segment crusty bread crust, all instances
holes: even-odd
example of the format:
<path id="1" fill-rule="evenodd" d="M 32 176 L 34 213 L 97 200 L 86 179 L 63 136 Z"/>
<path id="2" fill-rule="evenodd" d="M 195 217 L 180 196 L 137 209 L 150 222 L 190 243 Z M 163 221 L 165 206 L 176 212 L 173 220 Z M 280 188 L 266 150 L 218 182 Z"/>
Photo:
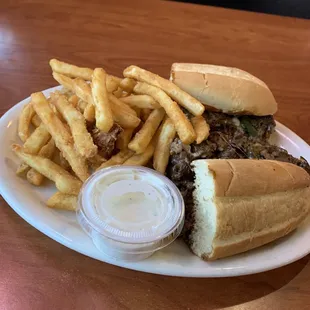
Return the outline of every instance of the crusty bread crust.
<path id="1" fill-rule="evenodd" d="M 236 114 L 245 114 L 261 116 L 266 115 L 273 115 L 277 110 L 277 104 L 272 93 L 265 83 L 248 72 L 235 68 L 202 64 L 178 63 L 172 65 L 170 78 L 175 84 L 205 105 L 207 109 L 221 111 L 225 113 Z"/>
<path id="2" fill-rule="evenodd" d="M 215 194 L 217 197 L 224 196 L 230 197 L 239 196 L 245 196 L 264 195 L 276 192 L 291 190 L 305 187 L 310 184 L 310 176 L 305 170 L 295 165 L 278 161 L 270 160 L 245 160 L 241 159 L 225 160 L 212 159 L 208 160 L 200 160 L 207 163 L 208 169 L 212 171 L 214 175 L 215 185 Z"/>
<path id="3" fill-rule="evenodd" d="M 217 232 L 213 244 L 213 251 L 206 257 L 209 261 L 243 252 L 261 246 L 286 235 L 295 229 L 304 219 L 308 213 L 308 202 L 310 195 L 310 187 L 284 192 L 280 192 L 267 195 L 262 195 L 248 198 L 242 197 L 235 199 L 221 197 L 216 199 L 217 211 Z"/>
<path id="4" fill-rule="evenodd" d="M 196 243 L 195 234 L 197 227 L 193 227 L 189 237 L 189 244 L 194 253 L 206 260 L 213 260 L 237 254 L 263 245 L 284 236 L 292 231 L 307 217 L 310 207 L 310 177 L 304 169 L 291 164 L 266 160 L 248 160 L 244 159 L 228 160 L 198 160 L 193 162 L 194 169 L 201 169 L 212 172 L 215 186 L 214 203 L 216 210 L 216 226 L 215 235 L 212 242 L 212 251 L 208 253 L 198 254 L 192 245 Z M 193 216 L 197 214 L 194 209 Z"/>

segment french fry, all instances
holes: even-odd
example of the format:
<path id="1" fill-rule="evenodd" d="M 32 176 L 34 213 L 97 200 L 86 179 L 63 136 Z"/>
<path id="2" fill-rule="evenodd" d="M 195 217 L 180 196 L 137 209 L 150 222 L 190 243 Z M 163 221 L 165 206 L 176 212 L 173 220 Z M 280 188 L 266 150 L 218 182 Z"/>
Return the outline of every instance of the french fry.
<path id="1" fill-rule="evenodd" d="M 80 78 L 76 78 L 72 80 L 73 82 L 73 88 L 76 95 L 81 99 L 87 102 L 88 103 L 94 104 L 91 89 L 90 84 L 89 84 L 84 80 Z"/>
<path id="2" fill-rule="evenodd" d="M 68 99 L 68 102 L 74 107 L 76 108 L 78 104 L 79 100 L 79 97 L 75 94 L 71 95 Z"/>
<path id="3" fill-rule="evenodd" d="M 95 107 L 95 111 L 96 125 L 97 128 L 104 132 L 108 132 L 112 127 L 114 123 L 113 121 L 112 110 L 110 104 L 107 90 L 106 85 L 106 72 L 101 68 L 96 68 L 93 73 L 92 80 L 92 94 Z"/>
<path id="4" fill-rule="evenodd" d="M 73 91 L 71 90 L 69 90 L 65 88 L 62 89 L 57 91 L 59 92 L 63 95 L 69 100 L 69 98 L 75 95 Z"/>
<path id="5" fill-rule="evenodd" d="M 147 164 L 153 156 L 155 148 L 154 143 L 149 143 L 149 144 L 143 153 L 139 154 L 136 154 L 131 157 L 124 162 L 123 165 L 139 166 L 143 166 Z"/>
<path id="6" fill-rule="evenodd" d="M 108 75 L 111 80 L 113 80 L 114 83 L 118 84 L 118 87 L 123 78 L 112 75 Z"/>
<path id="7" fill-rule="evenodd" d="M 19 166 L 16 171 L 16 175 L 21 176 L 19 177 L 24 177 L 26 174 L 31 168 L 32 167 L 28 167 L 30 166 L 25 163 L 23 161 Z"/>
<path id="8" fill-rule="evenodd" d="M 54 79 L 61 85 L 67 89 L 73 91 L 74 91 L 74 83 L 73 79 L 70 78 L 62 74 L 55 72 L 52 73 Z"/>
<path id="9" fill-rule="evenodd" d="M 120 88 L 117 89 L 117 90 L 113 92 L 113 95 L 117 98 L 118 98 L 122 97 L 123 93 L 123 90 Z"/>
<path id="10" fill-rule="evenodd" d="M 37 127 L 27 140 L 25 142 L 23 148 L 23 150 L 27 153 L 37 155 L 40 150 L 47 142 L 50 138 L 51 137 L 49 133 L 45 127 L 44 124 L 41 123 L 39 127 Z M 17 175 L 21 176 L 25 174 L 31 168 L 25 163 L 21 163 L 16 172 Z"/>
<path id="11" fill-rule="evenodd" d="M 82 182 L 76 178 L 59 166 L 53 162 L 49 159 L 40 156 L 28 154 L 23 151 L 21 146 L 14 144 L 12 146 L 13 151 L 17 154 L 18 157 L 31 167 L 36 170 L 47 178 L 55 182 L 57 189 L 62 192 L 68 194 L 78 195 L 79 192 L 82 185 Z"/>
<path id="12" fill-rule="evenodd" d="M 151 113 L 152 111 L 152 109 L 144 108 L 142 109 L 141 110 L 141 115 L 140 113 L 141 119 L 144 123 L 145 122 Z"/>
<path id="13" fill-rule="evenodd" d="M 74 89 L 74 81 L 77 80 L 83 81 L 84 83 L 88 85 L 88 84 L 84 79 L 80 77 L 75 77 L 77 78 L 73 79 L 63 74 L 55 72 L 53 72 L 53 76 L 56 81 L 67 89 L 73 91 Z M 107 75 L 106 85 L 107 87 L 108 92 L 111 93 L 117 90 L 121 79 L 110 75 Z"/>
<path id="14" fill-rule="evenodd" d="M 172 119 L 166 118 L 161 127 L 157 138 L 156 145 L 153 158 L 153 165 L 154 169 L 164 174 L 169 161 L 170 151 L 170 146 L 176 134 L 175 126 L 171 120 Z"/>
<path id="15" fill-rule="evenodd" d="M 89 68 L 84 68 L 73 65 L 60 61 L 56 59 L 51 59 L 50 61 L 50 65 L 53 71 L 60 74 L 65 75 L 72 78 L 80 78 L 87 81 L 91 81 L 93 72 L 93 70 Z M 118 77 L 112 75 L 108 75 L 107 78 L 107 89 L 109 93 L 116 91 L 122 79 Z"/>
<path id="16" fill-rule="evenodd" d="M 122 89 L 129 93 L 132 93 L 133 89 L 137 82 L 133 79 L 129 78 L 125 78 L 122 80 L 121 81 L 119 85 Z"/>
<path id="17" fill-rule="evenodd" d="M 121 150 L 120 152 L 113 156 L 107 161 L 100 165 L 100 167 L 96 170 L 98 170 L 112 166 L 124 164 L 123 163 L 134 154 L 134 152 L 128 149 L 123 149 L 125 150 Z"/>
<path id="18" fill-rule="evenodd" d="M 51 137 L 51 136 L 46 127 L 42 122 L 33 132 L 30 136 L 25 142 L 23 146 L 23 150 L 27 153 L 32 154 L 38 154 L 38 153 L 42 147 L 46 144 Z"/>
<path id="19" fill-rule="evenodd" d="M 143 153 L 146 149 L 152 139 L 158 128 L 165 115 L 165 110 L 162 108 L 154 110 L 152 112 L 142 127 L 136 134 L 133 139 L 132 139 L 128 145 L 128 148 L 134 151 L 138 154 Z"/>
<path id="20" fill-rule="evenodd" d="M 196 116 L 191 118 L 191 122 L 193 126 L 196 133 L 196 143 L 199 144 L 208 138 L 209 134 L 210 128 L 205 119 L 203 116 Z"/>
<path id="21" fill-rule="evenodd" d="M 55 80 L 56 80 L 67 89 L 74 90 L 70 87 L 72 86 L 71 80 L 72 82 L 74 80 L 69 77 L 80 79 L 84 81 L 87 80 L 91 81 L 91 80 L 93 69 L 92 72 L 88 72 L 86 76 L 83 77 L 81 74 L 74 74 L 76 75 L 71 74 L 61 73 L 65 71 L 60 72 L 60 69 L 59 71 L 53 70 L 53 76 Z M 117 77 L 111 75 L 107 75 L 106 84 L 107 89 L 109 93 L 111 93 L 117 90 L 119 86 L 121 79 Z"/>
<path id="22" fill-rule="evenodd" d="M 62 154 L 62 152 L 56 147 L 55 151 L 51 159 L 52 161 L 63 168 L 63 169 L 68 171 L 71 172 L 72 170 L 69 163 L 68 162 L 64 157 Z"/>
<path id="23" fill-rule="evenodd" d="M 121 150 L 127 149 L 128 147 L 128 145 L 132 137 L 134 129 L 128 128 L 129 129 L 124 129 L 120 134 L 117 139 L 116 143 L 116 147 Z"/>
<path id="24" fill-rule="evenodd" d="M 93 157 L 88 159 L 89 162 L 93 170 L 94 168 L 94 170 L 98 169 L 101 164 L 107 161 L 107 160 L 98 154 L 97 154 Z"/>
<path id="25" fill-rule="evenodd" d="M 113 120 L 117 123 L 124 128 L 134 128 L 138 126 L 141 120 L 135 116 L 135 112 L 129 107 L 124 103 L 119 100 L 110 94 L 109 99 L 113 98 L 112 99 L 111 107 L 113 115 Z M 92 122 L 95 120 L 95 109 L 90 86 L 84 81 L 80 79 L 75 79 L 74 84 L 76 93 L 80 98 L 88 103 L 84 111 L 84 116 L 87 121 Z"/>
<path id="26" fill-rule="evenodd" d="M 143 108 L 152 109 L 156 109 L 161 107 L 159 103 L 154 100 L 151 96 L 145 95 L 133 95 L 119 99 L 131 107 Z"/>
<path id="27" fill-rule="evenodd" d="M 131 108 L 136 112 L 137 117 L 140 118 L 141 113 L 141 109 L 136 107 Z"/>
<path id="28" fill-rule="evenodd" d="M 93 123 L 95 120 L 95 108 L 93 104 L 89 103 L 87 103 L 86 107 L 85 107 L 83 115 L 84 115 L 85 119 L 89 122 Z"/>
<path id="29" fill-rule="evenodd" d="M 90 85 L 83 80 L 79 78 L 73 79 L 74 83 L 74 89 L 78 97 L 85 101 L 91 105 L 94 105 L 91 88 Z M 106 84 L 108 93 L 111 93 L 118 89 L 119 81 L 121 79 L 110 75 L 106 75 Z M 93 117 L 95 117 L 94 106 L 93 109 L 93 113 L 92 111 Z M 89 111 L 90 108 L 88 106 L 87 110 Z"/>
<path id="30" fill-rule="evenodd" d="M 34 185 L 39 186 L 41 185 L 44 179 L 44 176 L 33 168 L 31 168 L 27 173 L 27 178 L 28 182 Z M 55 144 L 53 140 L 54 139 L 50 139 L 48 143 L 42 147 L 38 154 L 39 156 L 44 157 L 50 159 L 53 155 L 56 148 Z"/>
<path id="31" fill-rule="evenodd" d="M 139 125 L 141 120 L 135 115 L 131 114 L 133 113 L 128 113 L 128 112 L 127 108 L 124 108 L 125 103 L 119 104 L 120 99 L 116 101 L 114 101 L 111 105 L 113 116 L 114 121 L 119 124 L 119 125 L 125 129 L 128 128 L 135 128 Z"/>
<path id="32" fill-rule="evenodd" d="M 32 119 L 35 114 L 33 107 L 31 102 L 29 103 L 23 107 L 23 109 L 19 117 L 18 128 L 18 134 L 22 142 L 25 142 L 28 138 L 30 135 L 30 124 Z"/>
<path id="33" fill-rule="evenodd" d="M 37 114 L 36 114 L 32 117 L 31 122 L 33 125 L 33 126 L 38 127 L 40 126 L 41 122 L 41 120 Z"/>
<path id="34" fill-rule="evenodd" d="M 73 87 L 76 94 L 80 99 L 88 103 L 84 110 L 84 116 L 86 120 L 90 122 L 94 122 L 95 118 L 95 110 L 94 103 L 92 95 L 92 91 L 90 85 L 83 80 L 84 79 L 77 78 L 73 80 Z"/>
<path id="35" fill-rule="evenodd" d="M 184 144 L 191 144 L 196 139 L 196 134 L 192 125 L 180 108 L 177 103 L 172 100 L 164 91 L 159 88 L 152 86 L 148 84 L 139 82 L 134 88 L 134 92 L 140 94 L 146 94 L 152 96 L 165 110 L 168 116 L 173 122 L 179 136 L 181 140 Z"/>
<path id="36" fill-rule="evenodd" d="M 121 110 L 126 111 L 126 112 L 135 116 L 137 115 L 137 114 L 134 109 L 133 109 L 130 107 L 125 103 L 124 102 L 113 95 L 111 94 L 109 94 L 109 99 L 111 103 L 111 107 L 113 105 L 117 105 Z"/>
<path id="37" fill-rule="evenodd" d="M 51 102 L 55 105 L 57 109 L 69 125 L 72 135 L 76 149 L 81 155 L 87 158 L 92 157 L 97 153 L 97 147 L 94 143 L 90 134 L 87 130 L 85 122 L 83 115 L 68 102 L 65 96 L 64 96 L 59 93 L 55 93 L 51 95 Z"/>
<path id="38" fill-rule="evenodd" d="M 77 209 L 77 202 L 78 198 L 76 195 L 66 194 L 60 192 L 56 192 L 54 195 L 49 198 L 47 202 L 47 206 L 50 208 L 66 210 L 71 211 L 76 211 Z"/>
<path id="39" fill-rule="evenodd" d="M 108 92 L 111 93 L 116 92 L 119 87 L 119 83 L 120 85 L 121 78 L 116 77 L 111 75 L 107 75 L 106 82 L 106 87 Z"/>
<path id="40" fill-rule="evenodd" d="M 56 59 L 51 59 L 49 63 L 53 71 L 73 78 L 79 77 L 85 80 L 91 80 L 93 70 L 89 68 L 84 68 L 73 65 L 60 61 Z"/>
<path id="41" fill-rule="evenodd" d="M 71 168 L 69 163 L 66 159 L 61 151 L 59 153 L 59 162 L 61 167 L 68 171 Z"/>
<path id="42" fill-rule="evenodd" d="M 34 107 L 36 112 L 39 116 L 54 140 L 57 147 L 63 154 L 68 161 L 73 170 L 78 177 L 84 182 L 89 176 L 88 169 L 85 158 L 84 158 L 78 153 L 74 150 L 73 141 L 72 137 L 64 125 L 55 114 L 52 110 L 49 104 L 46 99 L 42 93 L 35 93 L 31 95 Z"/>
<path id="43" fill-rule="evenodd" d="M 172 99 L 185 108 L 195 116 L 202 115 L 205 109 L 204 105 L 196 99 L 187 93 L 182 90 L 176 85 L 172 82 L 157 75 L 151 72 L 145 70 L 136 66 L 130 66 L 125 69 L 123 73 L 125 77 L 133 78 L 139 81 L 147 83 L 151 85 L 159 88 L 169 95 Z"/>
<path id="44" fill-rule="evenodd" d="M 81 99 L 78 100 L 77 108 L 80 112 L 80 113 L 84 114 L 84 112 L 88 103 L 84 101 Z"/>
<path id="45" fill-rule="evenodd" d="M 69 133 L 70 131 L 69 125 L 65 124 L 65 120 L 64 119 L 57 109 L 51 102 L 51 97 L 47 98 L 47 100 L 48 101 L 53 112 L 62 123 L 64 123 L 64 125 L 68 130 Z M 51 94 L 52 96 L 55 93 L 59 93 L 64 94 L 61 92 L 57 91 Z"/>

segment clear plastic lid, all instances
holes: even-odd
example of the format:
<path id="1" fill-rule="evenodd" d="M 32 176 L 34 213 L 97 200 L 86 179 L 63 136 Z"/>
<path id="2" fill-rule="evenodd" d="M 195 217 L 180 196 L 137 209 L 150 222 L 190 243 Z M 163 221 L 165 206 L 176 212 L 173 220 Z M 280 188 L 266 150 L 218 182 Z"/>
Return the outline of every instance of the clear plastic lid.
<path id="1" fill-rule="evenodd" d="M 166 246 L 176 239 L 182 230 L 184 222 L 184 202 L 178 189 L 168 178 L 149 168 L 133 166 L 115 166 L 110 168 L 102 169 L 91 176 L 84 185 L 79 196 L 79 207 L 77 213 L 78 220 L 82 227 L 90 236 L 97 247 L 107 255 L 124 260 L 135 260 L 144 258 L 150 255 L 155 251 Z"/>

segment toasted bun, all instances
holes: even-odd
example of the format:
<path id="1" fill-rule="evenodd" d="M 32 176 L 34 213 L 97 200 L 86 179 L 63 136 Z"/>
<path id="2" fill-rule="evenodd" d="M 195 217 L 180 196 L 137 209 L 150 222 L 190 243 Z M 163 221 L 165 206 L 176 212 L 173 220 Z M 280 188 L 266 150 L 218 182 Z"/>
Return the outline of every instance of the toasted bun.
<path id="1" fill-rule="evenodd" d="M 195 185 L 194 198 L 195 204 L 193 212 L 193 225 L 189 234 L 188 242 L 193 252 L 200 257 L 206 260 L 212 260 L 244 252 L 263 245 L 281 237 L 293 231 L 307 216 L 310 206 L 310 177 L 304 169 L 294 165 L 277 161 L 237 159 L 231 160 L 197 160 L 193 162 L 193 169 L 195 173 Z"/>
<path id="2" fill-rule="evenodd" d="M 175 63 L 172 65 L 170 78 L 175 84 L 205 105 L 207 109 L 221 111 L 230 114 L 244 114 L 260 116 L 267 115 L 273 115 L 277 110 L 277 104 L 272 93 L 265 83 L 251 74 L 240 69 L 220 66 L 201 64 L 179 63 Z"/>

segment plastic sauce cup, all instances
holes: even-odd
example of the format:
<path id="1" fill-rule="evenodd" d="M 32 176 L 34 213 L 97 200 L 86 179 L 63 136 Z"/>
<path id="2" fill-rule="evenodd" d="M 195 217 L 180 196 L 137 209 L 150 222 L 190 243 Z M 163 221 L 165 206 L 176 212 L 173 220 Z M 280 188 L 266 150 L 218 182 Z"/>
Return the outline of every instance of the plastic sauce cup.
<path id="1" fill-rule="evenodd" d="M 184 201 L 178 189 L 168 178 L 149 168 L 133 166 L 116 166 L 104 169 L 95 173 L 85 182 L 80 193 L 78 201 L 77 219 L 83 229 L 91 238 L 96 247 L 106 255 L 120 260 L 133 261 L 145 259 L 156 251 L 165 247 L 174 241 L 181 233 L 184 223 Z"/>

